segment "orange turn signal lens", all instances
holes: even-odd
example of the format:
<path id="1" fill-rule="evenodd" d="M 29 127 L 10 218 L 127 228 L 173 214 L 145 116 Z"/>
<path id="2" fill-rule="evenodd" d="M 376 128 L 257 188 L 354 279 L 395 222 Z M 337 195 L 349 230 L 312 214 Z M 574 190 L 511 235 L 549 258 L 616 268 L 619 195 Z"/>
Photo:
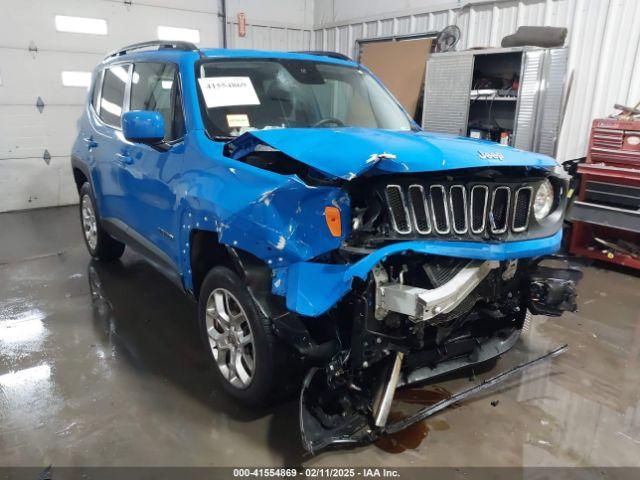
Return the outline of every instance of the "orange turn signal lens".
<path id="1" fill-rule="evenodd" d="M 325 209 L 325 217 L 327 225 L 333 237 L 340 237 L 342 233 L 341 224 L 341 220 L 340 211 L 338 208 L 331 206 L 327 206 Z"/>

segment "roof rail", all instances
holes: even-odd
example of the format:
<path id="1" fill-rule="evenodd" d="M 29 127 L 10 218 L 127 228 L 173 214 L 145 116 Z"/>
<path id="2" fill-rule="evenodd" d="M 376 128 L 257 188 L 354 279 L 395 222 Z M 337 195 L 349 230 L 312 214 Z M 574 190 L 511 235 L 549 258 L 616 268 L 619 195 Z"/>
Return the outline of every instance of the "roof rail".
<path id="1" fill-rule="evenodd" d="M 295 53 L 300 53 L 319 56 L 324 56 L 337 59 L 349 61 L 353 61 L 351 58 L 345 55 L 338 52 L 328 51 L 296 51 Z"/>
<path id="2" fill-rule="evenodd" d="M 153 40 L 129 45 L 111 52 L 105 56 L 104 60 L 114 57 L 121 56 L 131 52 L 131 51 L 154 47 L 157 47 L 158 50 L 165 49 L 172 49 L 186 51 L 193 51 L 198 52 L 202 57 L 202 54 L 197 46 L 193 43 L 182 41 L 173 41 Z"/>

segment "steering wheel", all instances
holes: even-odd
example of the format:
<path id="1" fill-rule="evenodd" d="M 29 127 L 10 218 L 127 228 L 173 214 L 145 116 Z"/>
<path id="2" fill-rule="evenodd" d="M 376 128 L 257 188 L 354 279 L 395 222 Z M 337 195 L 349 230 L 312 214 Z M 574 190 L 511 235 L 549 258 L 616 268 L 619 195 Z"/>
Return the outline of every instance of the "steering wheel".
<path id="1" fill-rule="evenodd" d="M 344 127 L 345 125 L 340 119 L 333 117 L 329 117 L 322 119 L 312 125 L 311 128 L 315 128 L 331 124 L 333 124 L 339 127 Z"/>

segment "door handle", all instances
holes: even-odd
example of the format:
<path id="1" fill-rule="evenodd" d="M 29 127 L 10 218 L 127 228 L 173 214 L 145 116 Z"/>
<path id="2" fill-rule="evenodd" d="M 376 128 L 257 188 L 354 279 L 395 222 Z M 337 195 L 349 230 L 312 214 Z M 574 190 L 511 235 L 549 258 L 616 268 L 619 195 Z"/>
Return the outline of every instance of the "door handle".
<path id="1" fill-rule="evenodd" d="M 130 165 L 134 163 L 134 162 L 133 158 L 128 155 L 118 153 L 117 152 L 116 157 L 121 164 L 126 165 Z"/>
<path id="2" fill-rule="evenodd" d="M 88 138 L 83 138 L 87 145 L 88 150 L 89 149 L 98 147 L 98 143 L 92 138 L 94 137 L 86 137 Z"/>

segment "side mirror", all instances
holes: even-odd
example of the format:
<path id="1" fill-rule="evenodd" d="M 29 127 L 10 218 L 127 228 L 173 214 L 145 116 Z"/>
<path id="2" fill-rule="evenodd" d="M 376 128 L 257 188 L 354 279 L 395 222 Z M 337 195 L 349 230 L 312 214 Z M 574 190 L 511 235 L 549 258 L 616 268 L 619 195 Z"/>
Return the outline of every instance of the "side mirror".
<path id="1" fill-rule="evenodd" d="M 122 128 L 124 137 L 131 142 L 141 143 L 151 145 L 156 145 L 162 143 L 165 135 L 165 124 L 163 116 L 159 112 L 151 111 L 138 110 L 136 111 L 129 111 L 123 114 L 122 119 Z"/>

